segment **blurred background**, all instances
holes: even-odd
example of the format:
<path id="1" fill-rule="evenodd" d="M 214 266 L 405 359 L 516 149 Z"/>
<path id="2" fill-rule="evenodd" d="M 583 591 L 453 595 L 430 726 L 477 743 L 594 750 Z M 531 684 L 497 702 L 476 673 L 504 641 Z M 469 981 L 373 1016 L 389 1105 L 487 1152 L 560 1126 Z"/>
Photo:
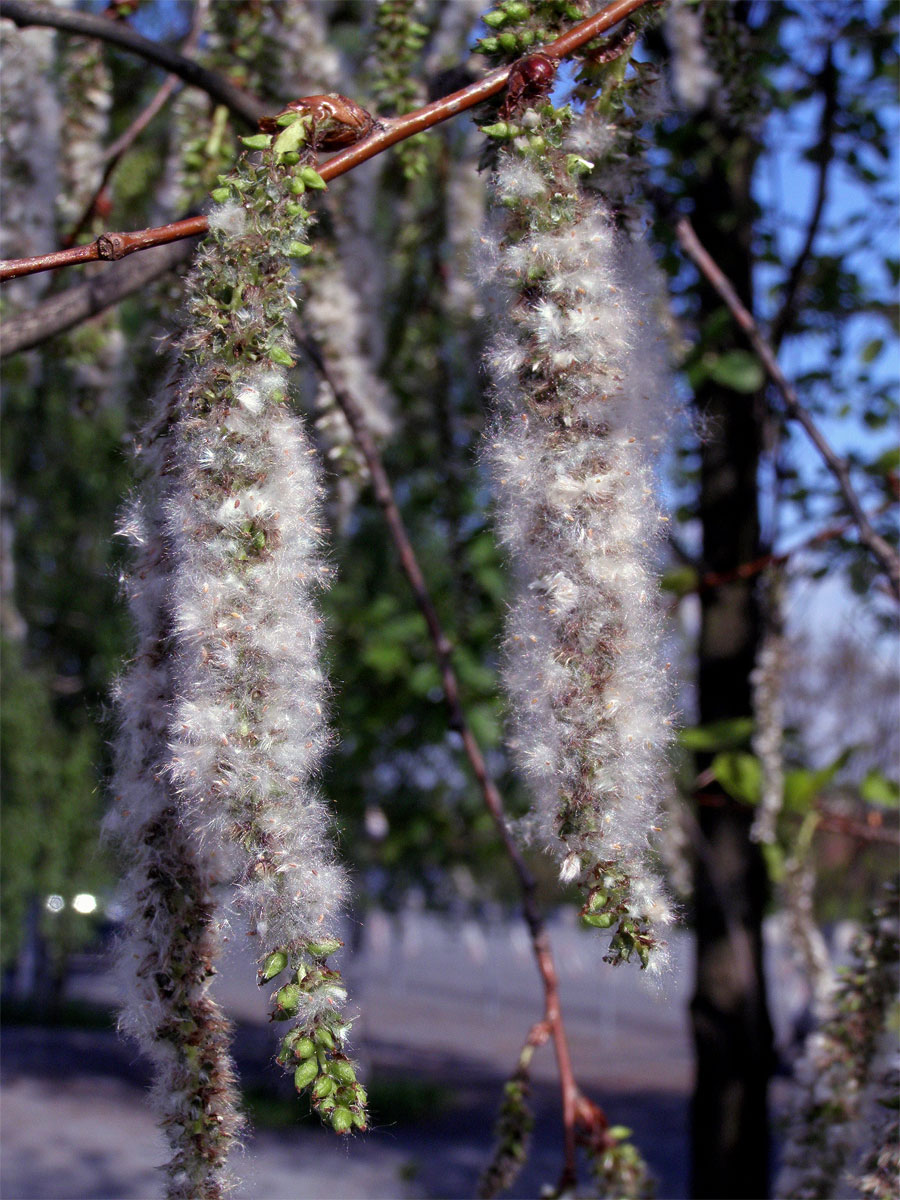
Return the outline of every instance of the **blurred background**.
<path id="1" fill-rule="evenodd" d="M 660 861 L 682 911 L 670 975 L 658 992 L 602 963 L 603 945 L 580 928 L 548 858 L 529 852 L 550 921 L 579 1083 L 641 1147 L 665 1197 L 767 1195 L 794 1064 L 817 1017 L 819 992 L 897 868 L 900 725 L 895 602 L 854 527 L 834 478 L 795 425 L 718 296 L 701 280 L 674 233 L 684 213 L 756 317 L 804 405 L 842 458 L 873 526 L 897 545 L 898 28 L 896 3 L 725 2 L 672 4 L 611 69 L 604 102 L 630 173 L 613 203 L 624 225 L 645 227 L 666 280 L 659 311 L 672 345 L 674 433 L 658 470 L 672 529 L 660 562 L 681 728 Z M 133 644 L 117 581 L 123 562 L 115 515 L 135 484 L 130 448 L 163 377 L 190 244 L 12 281 L 3 285 L 2 601 L 2 1195 L 11 1198 L 155 1196 L 164 1147 L 142 1098 L 147 1075 L 133 1048 L 117 1040 L 109 952 L 121 919 L 114 862 L 99 840 L 113 727 L 109 689 Z M 326 600 L 337 745 L 324 782 L 356 891 L 343 960 L 360 1015 L 355 1040 L 369 1080 L 375 1128 L 346 1147 L 306 1120 L 272 1060 L 275 1044 L 238 927 L 216 988 L 239 1026 L 235 1050 L 252 1125 L 238 1196 L 471 1196 L 488 1157 L 503 1084 L 542 1005 L 513 875 L 448 722 L 428 631 L 395 560 L 366 472 L 328 388 L 306 357 L 295 368 L 298 407 L 310 417 L 328 469 L 328 513 L 338 582 Z M 529 803 L 507 762 L 497 666 L 509 582 L 491 527 L 488 483 L 478 459 L 487 400 L 479 360 L 490 322 L 471 275 L 485 208 L 480 137 L 466 115 L 383 155 L 329 187 L 306 280 L 308 330 L 329 367 L 364 403 L 412 540 L 452 644 L 466 711 L 514 819 Z M 248 128 L 223 105 L 104 40 L 5 19 L 2 12 L 3 257 L 12 259 L 199 212 Z M 68 5 L 192 54 L 277 110 L 295 96 L 338 89 L 383 114 L 407 111 L 470 81 L 503 56 L 473 1 L 132 0 Z M 561 1133 L 550 1049 L 536 1057 L 534 1151 L 512 1194 L 532 1197 L 559 1173 Z M 553 30 L 592 6 L 528 0 L 527 21 Z M 743 1133 L 729 1155 L 719 1154 L 724 1096 L 736 1097 Z M 739 928 L 751 947 L 752 977 L 740 984 L 723 930 Z M 575 71 L 562 72 L 555 98 L 578 97 Z"/>

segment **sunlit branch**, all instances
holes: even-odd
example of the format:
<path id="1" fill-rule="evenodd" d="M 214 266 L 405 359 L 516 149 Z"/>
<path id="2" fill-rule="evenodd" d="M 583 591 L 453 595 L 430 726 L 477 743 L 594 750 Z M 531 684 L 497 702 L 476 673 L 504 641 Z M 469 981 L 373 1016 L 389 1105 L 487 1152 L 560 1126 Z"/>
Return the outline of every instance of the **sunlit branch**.
<path id="1" fill-rule="evenodd" d="M 769 377 L 782 396 L 787 416 L 803 428 L 825 464 L 836 480 L 859 533 L 860 541 L 867 547 L 886 573 L 894 596 L 900 601 L 900 556 L 873 527 L 851 482 L 847 461 L 836 454 L 816 424 L 808 410 L 801 404 L 796 392 L 779 366 L 772 348 L 763 337 L 755 319 L 742 303 L 731 283 L 702 244 L 687 217 L 683 217 L 676 223 L 676 235 L 682 248 L 722 299 L 748 339 Z"/>
<path id="2" fill-rule="evenodd" d="M 359 143 L 340 152 L 319 166 L 319 174 L 326 181 L 336 178 L 399 142 L 474 107 L 501 92 L 505 88 L 511 67 L 504 67 L 491 72 L 479 81 L 408 114 L 378 122 L 370 135 Z M 101 235 L 94 243 L 62 251 L 0 263 L 0 280 L 100 259 L 119 259 L 137 251 L 205 232 L 208 227 L 205 215 L 136 232 L 111 232 Z M 576 51 L 632 13 L 645 6 L 651 0 L 615 0 L 612 4 L 576 25 L 566 33 L 543 48 L 543 52 L 555 58 L 562 58 Z M 26 24 L 49 24 L 60 27 L 56 21 L 33 19 L 36 11 L 48 17 L 84 18 L 84 14 L 58 14 L 57 10 L 26 4 L 19 0 L 0 0 L 0 14 Z M 159 63 L 185 79 L 183 64 L 196 65 L 166 49 L 166 60 Z M 264 115 L 260 103 L 240 92 L 245 102 L 251 99 L 255 118 Z M 149 46 L 155 46 L 128 29 L 129 36 Z M 181 72 L 172 65 L 173 58 L 183 65 Z M 92 23 L 110 24 L 99 18 L 90 18 Z M 76 32 L 89 32 L 79 26 Z"/>

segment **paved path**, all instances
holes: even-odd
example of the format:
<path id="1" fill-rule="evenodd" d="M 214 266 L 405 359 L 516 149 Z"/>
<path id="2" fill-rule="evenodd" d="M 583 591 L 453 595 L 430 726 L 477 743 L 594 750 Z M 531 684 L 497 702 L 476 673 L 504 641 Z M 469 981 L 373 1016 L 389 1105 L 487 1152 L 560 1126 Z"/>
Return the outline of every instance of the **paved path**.
<path id="1" fill-rule="evenodd" d="M 255 1132 L 238 1162 L 236 1200 L 319 1200 L 471 1196 L 490 1149 L 491 1131 L 502 1086 L 531 1023 L 541 1014 L 540 991 L 526 941 L 517 926 L 450 925 L 424 915 L 408 916 L 397 925 L 378 914 L 370 920 L 365 949 L 345 964 L 350 987 L 365 1013 L 356 1027 L 356 1048 L 368 1072 L 384 1080 L 416 1080 L 419 1086 L 439 1082 L 445 1102 L 441 1107 L 344 1142 L 308 1125 Z M 163 1193 L 157 1166 L 165 1158 L 164 1146 L 144 1101 L 145 1069 L 132 1050 L 106 1031 L 11 1029 L 4 1030 L 0 1192 L 5 1200 L 154 1200 Z M 677 1200 L 685 1194 L 686 1103 L 692 1067 L 684 1016 L 690 949 L 687 938 L 675 941 L 676 968 L 663 997 L 643 988 L 637 972 L 606 968 L 598 941 L 563 922 L 553 931 L 574 1058 L 581 1084 L 606 1107 L 612 1121 L 629 1125 L 661 1180 L 660 1200 Z M 284 1087 L 283 1075 L 271 1063 L 274 1041 L 246 952 L 232 953 L 216 990 L 240 1026 L 236 1049 L 244 1085 Z M 558 1171 L 561 1159 L 552 1052 L 546 1048 L 535 1058 L 535 1102 L 539 1123 L 530 1167 L 511 1195 L 532 1198 Z M 115 984 L 98 963 L 86 963 L 72 993 L 99 1002 L 114 1001 Z"/>

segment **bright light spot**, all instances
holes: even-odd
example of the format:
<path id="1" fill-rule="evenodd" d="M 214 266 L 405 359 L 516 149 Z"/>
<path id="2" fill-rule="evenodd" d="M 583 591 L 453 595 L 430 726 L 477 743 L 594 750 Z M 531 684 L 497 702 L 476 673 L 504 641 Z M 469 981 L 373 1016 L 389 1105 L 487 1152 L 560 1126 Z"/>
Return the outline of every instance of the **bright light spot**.
<path id="1" fill-rule="evenodd" d="M 65 902 L 63 897 L 57 894 L 52 894 L 47 897 L 45 903 L 46 909 L 52 913 L 59 913 L 65 906 Z"/>
<path id="2" fill-rule="evenodd" d="M 85 893 L 80 893 L 75 896 L 72 901 L 72 906 L 78 913 L 85 914 L 93 913 L 97 907 L 97 902 L 96 897 L 91 894 Z"/>

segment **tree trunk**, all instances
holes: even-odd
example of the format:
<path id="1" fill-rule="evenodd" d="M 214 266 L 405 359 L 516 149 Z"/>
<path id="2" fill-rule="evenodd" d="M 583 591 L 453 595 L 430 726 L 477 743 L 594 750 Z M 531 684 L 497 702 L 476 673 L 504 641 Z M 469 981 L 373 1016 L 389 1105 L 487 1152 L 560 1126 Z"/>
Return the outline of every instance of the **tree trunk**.
<path id="1" fill-rule="evenodd" d="M 767 892 L 765 868 L 758 846 L 749 840 L 752 811 L 713 785 L 697 796 L 702 848 L 698 856 L 695 885 L 696 983 L 691 1009 L 696 1055 L 696 1079 L 692 1113 L 693 1196 L 700 1198 L 760 1200 L 768 1194 L 769 1145 L 767 1091 L 772 1065 L 772 1034 L 766 1001 L 762 954 L 762 922 Z M 758 473 L 761 444 L 761 406 L 758 399 L 707 381 L 695 394 L 702 421 L 700 512 L 703 534 L 703 568 L 724 573 L 759 554 Z M 750 681 L 761 628 L 753 581 L 739 580 L 702 593 L 698 680 L 700 721 L 704 723 L 749 715 L 752 710 Z M 749 136 L 719 127 L 714 148 L 694 194 L 694 223 L 702 239 L 752 311 L 751 244 L 754 211 L 749 184 L 757 149 Z M 700 324 L 722 305 L 706 287 L 701 292 Z M 735 332 L 715 339 L 716 353 L 743 346 Z M 697 763 L 701 771 L 710 763 L 708 758 Z"/>

